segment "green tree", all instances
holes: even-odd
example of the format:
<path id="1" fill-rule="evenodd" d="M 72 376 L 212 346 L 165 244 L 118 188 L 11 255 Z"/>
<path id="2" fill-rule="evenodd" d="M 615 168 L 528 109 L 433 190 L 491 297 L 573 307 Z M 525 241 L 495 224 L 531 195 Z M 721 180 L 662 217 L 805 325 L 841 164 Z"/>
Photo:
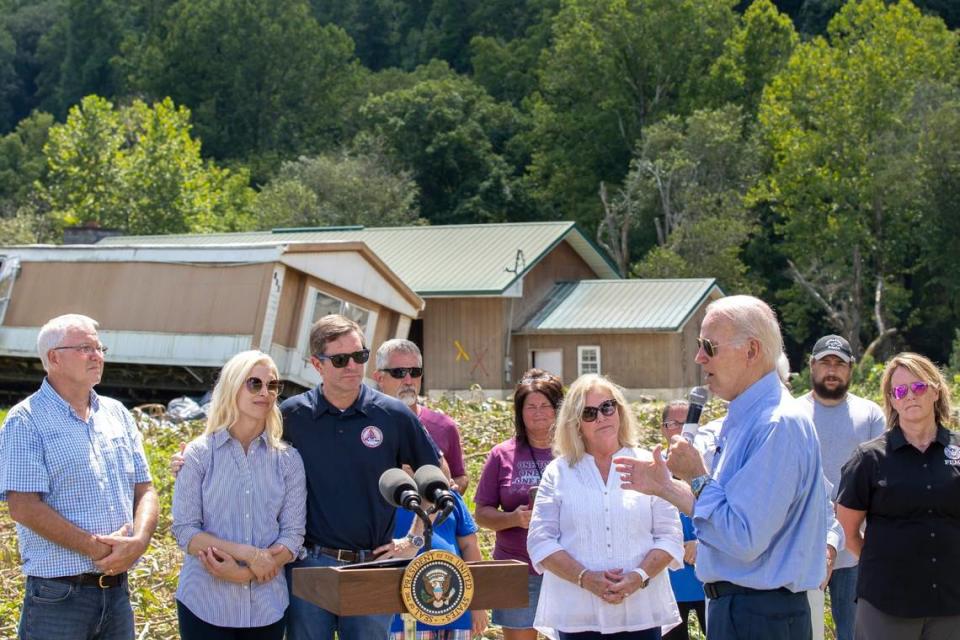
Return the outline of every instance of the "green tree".
<path id="1" fill-rule="evenodd" d="M 259 194 L 257 200 L 258 225 L 262 228 L 284 227 L 362 225 L 367 226 L 402 226 L 419 223 L 418 188 L 409 171 L 394 169 L 389 161 L 375 146 L 366 151 L 353 151 L 346 149 L 313 157 L 301 157 L 295 161 L 285 162 L 274 179 Z"/>
<path id="2" fill-rule="evenodd" d="M 36 112 L 29 117 L 20 122 L 14 131 L 0 139 L 0 217 L 10 217 L 27 202 L 34 189 L 36 182 L 42 180 L 46 174 L 46 159 L 43 153 L 43 148 L 47 141 L 49 129 L 53 124 L 52 115 L 41 112 Z"/>
<path id="3" fill-rule="evenodd" d="M 360 87 L 361 70 L 353 56 L 353 43 L 341 27 L 318 24 L 305 0 L 278 0 L 271 2 L 252 2 L 248 0 L 179 0 L 167 11 L 162 29 L 151 34 L 145 43 L 129 43 L 127 54 L 130 85 L 158 98 L 166 95 L 191 109 L 197 134 L 203 140 L 206 152 L 218 159 L 247 160 L 255 164 L 256 176 L 263 178 L 284 157 L 329 146 L 341 139 L 348 120 L 345 110 Z"/>
<path id="4" fill-rule="evenodd" d="M 520 170 L 512 154 L 510 143 L 525 126 L 523 116 L 510 105 L 496 102 L 483 89 L 467 78 L 448 73 L 447 77 L 423 80 L 411 87 L 394 90 L 370 98 L 361 110 L 367 131 L 385 144 L 388 155 L 403 166 L 411 168 L 419 188 L 422 215 L 433 223 L 460 223 L 506 220 L 508 212 L 521 213 L 526 204 L 516 176 Z"/>
<path id="5" fill-rule="evenodd" d="M 623 220 L 630 225 L 653 227 L 657 245 L 631 268 L 632 275 L 642 277 L 716 277 L 726 291 L 757 292 L 757 284 L 748 275 L 740 253 L 756 226 L 752 211 L 745 206 L 744 197 L 759 176 L 758 152 L 754 140 L 747 135 L 744 117 L 739 107 L 729 105 L 717 110 L 696 111 L 684 120 L 672 115 L 650 127 L 643 141 L 638 147 L 620 195 L 621 208 L 628 200 L 630 215 Z M 607 205 L 607 214 L 598 232 L 598 240 L 605 245 L 615 234 L 616 222 L 609 218 L 610 209 Z M 628 258 L 623 261 L 629 264 L 629 251 L 620 251 Z"/>
<path id="6" fill-rule="evenodd" d="M 880 0 L 861 0 L 849 2 L 830 22 L 827 39 L 818 38 L 797 48 L 784 71 L 774 78 L 764 94 L 759 113 L 760 124 L 772 158 L 771 172 L 755 193 L 756 200 L 768 203 L 781 218 L 782 247 L 796 288 L 789 293 L 788 319 L 792 324 L 805 314 L 822 314 L 835 331 L 847 335 L 859 355 L 864 336 L 871 341 L 866 354 L 905 325 L 909 304 L 906 279 L 915 267 L 915 228 L 924 205 L 923 168 L 916 158 L 924 121 L 923 88 L 954 82 L 957 76 L 957 37 L 937 18 L 925 17 L 909 1 L 887 6 Z M 874 329 L 866 328 L 872 316 Z"/>
<path id="7" fill-rule="evenodd" d="M 755 113 L 763 90 L 770 79 L 784 67 L 799 39 L 789 17 L 779 12 L 770 0 L 755 0 L 746 11 L 733 33 L 724 44 L 723 52 L 710 68 L 707 92 L 715 105 L 732 102 L 743 106 L 748 113 Z"/>
<path id="8" fill-rule="evenodd" d="M 7 85 L 13 91 L 8 91 L 5 97 L 9 110 L 9 119 L 1 130 L 13 129 L 16 123 L 29 116 L 32 111 L 38 107 L 40 98 L 37 93 L 37 84 L 38 76 L 44 68 L 44 62 L 39 53 L 40 42 L 44 35 L 61 19 L 64 12 L 62 0 L 38 0 L 30 2 L 9 2 L 7 8 L 0 8 L 4 17 L 0 20 L 6 27 L 13 39 L 14 45 L 13 69 L 16 77 L 13 86 Z M 53 61 L 59 67 L 60 59 Z"/>
<path id="9" fill-rule="evenodd" d="M 533 128 L 527 139 L 534 153 L 528 176 L 539 202 L 559 216 L 572 217 L 592 228 L 600 213 L 596 193 L 601 181 L 618 184 L 626 173 L 632 151 L 645 128 L 667 113 L 687 114 L 698 105 L 702 80 L 736 23 L 732 0 L 566 0 L 553 22 L 553 44 L 541 59 L 539 92 L 531 98 Z"/>
<path id="10" fill-rule="evenodd" d="M 91 223 L 135 234 L 174 233 L 192 231 L 237 230 L 251 226 L 253 195 L 245 171 L 233 172 L 203 161 L 200 156 L 200 142 L 190 137 L 189 111 L 184 107 L 175 107 L 170 98 L 150 106 L 138 100 L 128 107 L 117 109 L 105 99 L 89 95 L 77 106 L 71 109 L 65 123 L 51 127 L 45 151 L 49 173 L 41 192 L 55 219 L 66 225 Z"/>

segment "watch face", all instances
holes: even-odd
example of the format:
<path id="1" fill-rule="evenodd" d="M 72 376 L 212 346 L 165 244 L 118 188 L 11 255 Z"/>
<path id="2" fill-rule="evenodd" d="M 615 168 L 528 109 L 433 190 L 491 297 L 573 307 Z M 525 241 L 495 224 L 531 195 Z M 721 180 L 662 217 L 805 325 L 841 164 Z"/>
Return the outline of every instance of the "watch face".
<path id="1" fill-rule="evenodd" d="M 419 535 L 415 535 L 409 537 L 410 542 L 414 547 L 418 549 L 423 547 L 425 543 L 424 537 Z"/>

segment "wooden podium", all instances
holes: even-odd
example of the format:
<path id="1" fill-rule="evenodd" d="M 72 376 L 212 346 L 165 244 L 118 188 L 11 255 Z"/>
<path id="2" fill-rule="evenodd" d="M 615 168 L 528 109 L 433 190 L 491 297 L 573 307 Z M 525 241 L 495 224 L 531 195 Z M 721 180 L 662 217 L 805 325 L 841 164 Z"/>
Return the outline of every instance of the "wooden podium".
<path id="1" fill-rule="evenodd" d="M 404 571 L 404 567 L 365 567 L 361 565 L 347 565 L 339 567 L 315 567 L 295 568 L 292 573 L 293 595 L 313 603 L 338 615 L 364 615 L 394 613 L 406 613 L 407 609 L 401 597 L 401 581 Z M 474 580 L 474 594 L 469 609 L 517 608 L 528 606 L 528 568 L 526 564 L 515 560 L 467 562 Z"/>

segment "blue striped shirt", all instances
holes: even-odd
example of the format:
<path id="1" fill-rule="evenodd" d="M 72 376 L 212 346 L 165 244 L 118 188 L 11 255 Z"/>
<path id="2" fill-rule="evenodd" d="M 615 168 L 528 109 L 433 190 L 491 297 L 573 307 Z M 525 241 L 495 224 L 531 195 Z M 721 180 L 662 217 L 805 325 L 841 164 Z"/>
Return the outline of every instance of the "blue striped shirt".
<path id="1" fill-rule="evenodd" d="M 824 535 L 827 529 L 829 503 L 823 481 L 819 442 L 811 419 L 782 386 L 774 371 L 752 385 L 732 402 L 719 437 L 712 482 L 704 488 L 694 507 L 693 521 L 699 543 L 696 566 L 697 577 L 703 582 L 728 581 L 751 588 L 766 589 L 785 587 L 795 592 L 817 588 L 825 576 Z"/>
<path id="2" fill-rule="evenodd" d="M 201 436 L 189 444 L 184 453 L 184 464 L 176 479 L 173 502 L 173 532 L 179 546 L 186 551 L 191 539 L 201 532 L 232 542 L 266 548 L 278 543 L 284 545 L 296 558 L 302 545 L 306 518 L 306 488 L 304 468 L 299 454 L 292 446 L 279 450 L 269 445 L 264 433 L 253 441 L 245 454 L 239 441 L 224 430 L 210 435 Z M 281 618 L 288 604 L 288 592 L 283 570 L 271 582 L 240 584 L 224 581 L 210 575 L 196 557 L 186 552 L 175 597 L 198 617 L 210 624 L 225 627 L 257 627 L 272 624 Z"/>
<path id="3" fill-rule="evenodd" d="M 0 500 L 7 501 L 7 492 L 39 493 L 44 503 L 80 529 L 96 535 L 112 534 L 133 521 L 135 484 L 150 482 L 150 474 L 143 448 L 141 435 L 129 412 L 118 402 L 90 391 L 90 415 L 85 422 L 45 379 L 38 391 L 11 409 L 0 432 Z M 48 578 L 98 571 L 90 558 L 49 541 L 26 527 L 17 524 L 18 541 L 25 575 Z"/>

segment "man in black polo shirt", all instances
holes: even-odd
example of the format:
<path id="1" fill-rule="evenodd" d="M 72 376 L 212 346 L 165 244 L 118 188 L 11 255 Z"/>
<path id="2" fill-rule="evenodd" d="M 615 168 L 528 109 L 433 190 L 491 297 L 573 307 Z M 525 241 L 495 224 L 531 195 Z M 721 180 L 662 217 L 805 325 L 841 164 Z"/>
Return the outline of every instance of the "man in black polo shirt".
<path id="1" fill-rule="evenodd" d="M 400 553 L 412 556 L 417 551 L 404 541 L 392 541 L 395 509 L 379 495 L 378 479 L 385 470 L 407 464 L 415 469 L 425 464 L 438 465 L 438 459 L 434 449 L 413 413 L 402 402 L 363 385 L 364 364 L 369 357 L 359 325 L 341 315 L 328 315 L 316 322 L 310 332 L 311 362 L 323 379 L 321 386 L 287 400 L 280 406 L 284 417 L 284 438 L 296 448 L 303 459 L 307 478 L 308 501 L 305 543 L 306 556 L 287 566 L 288 586 L 292 587 L 292 569 L 299 567 L 336 566 L 371 559 L 381 551 L 383 558 Z M 373 640 L 387 637 L 392 615 L 340 617 L 291 594 L 286 636 L 290 640 L 331 640 L 336 629 L 341 640 Z"/>

